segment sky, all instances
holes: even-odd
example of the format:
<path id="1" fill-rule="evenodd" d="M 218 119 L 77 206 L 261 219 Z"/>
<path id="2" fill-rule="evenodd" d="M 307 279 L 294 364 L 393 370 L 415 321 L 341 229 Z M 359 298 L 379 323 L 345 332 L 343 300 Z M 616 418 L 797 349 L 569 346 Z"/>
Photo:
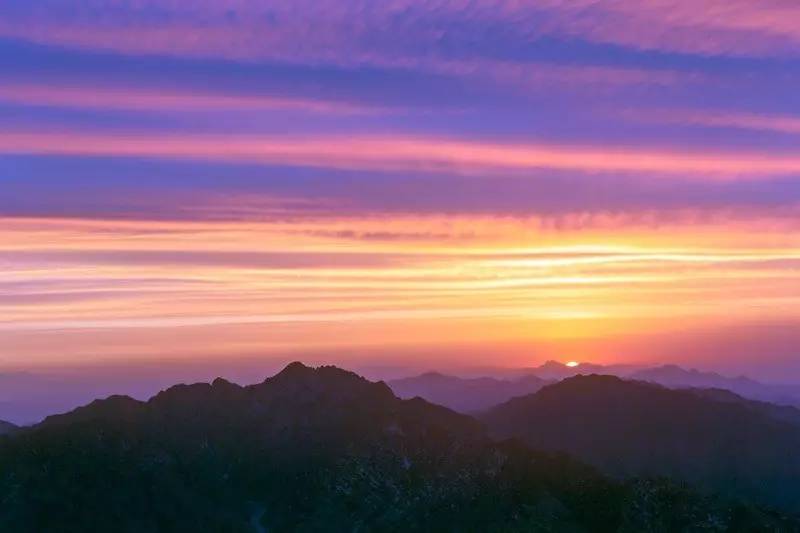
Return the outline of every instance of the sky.
<path id="1" fill-rule="evenodd" d="M 474 365 L 527 366 L 549 359 L 621 363 L 673 362 L 780 381 L 800 379 L 800 16 L 796 0 L 194 0 L 6 0 L 0 4 L 0 370 L 127 364 L 221 365 L 251 358 L 293 358 L 376 365 L 410 364 L 446 368 Z"/>

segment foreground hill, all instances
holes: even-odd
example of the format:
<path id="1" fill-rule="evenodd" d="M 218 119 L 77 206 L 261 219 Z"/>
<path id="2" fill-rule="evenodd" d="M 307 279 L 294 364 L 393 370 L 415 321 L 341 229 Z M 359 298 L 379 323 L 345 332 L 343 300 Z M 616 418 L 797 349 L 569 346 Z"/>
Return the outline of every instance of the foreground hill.
<path id="1" fill-rule="evenodd" d="M 497 379 L 489 377 L 471 378 L 461 378 L 433 372 L 429 372 L 418 376 L 389 381 L 388 385 L 398 397 L 407 399 L 419 397 L 436 404 L 441 405 L 462 413 L 476 413 L 505 402 L 514 397 L 534 393 L 550 382 L 533 375 L 525 376 L 512 380 Z"/>
<path id="2" fill-rule="evenodd" d="M 760 502 L 795 512 L 800 511 L 800 427 L 751 405 L 745 399 L 720 401 L 716 394 L 672 390 L 648 383 L 624 381 L 617 377 L 592 375 L 574 377 L 544 388 L 536 394 L 514 399 L 490 411 L 484 418 L 494 435 L 501 437 L 519 437 L 534 448 L 565 451 L 615 476 L 639 476 L 664 475 L 734 496 L 752 498 Z"/>
<path id="3" fill-rule="evenodd" d="M 692 531 L 712 523 L 727 530 L 789 530 L 795 522 L 754 508 L 706 499 L 664 482 L 617 483 L 564 456 L 533 452 L 516 443 L 494 444 L 475 420 L 421 400 L 399 401 L 385 384 L 369 382 L 351 373 L 330 367 L 312 369 L 296 363 L 261 384 L 242 388 L 220 379 L 213 383 L 175 386 L 145 403 L 119 396 L 101 400 L 0 441 L 0 532 L 112 531 L 117 532 L 214 531 Z"/>

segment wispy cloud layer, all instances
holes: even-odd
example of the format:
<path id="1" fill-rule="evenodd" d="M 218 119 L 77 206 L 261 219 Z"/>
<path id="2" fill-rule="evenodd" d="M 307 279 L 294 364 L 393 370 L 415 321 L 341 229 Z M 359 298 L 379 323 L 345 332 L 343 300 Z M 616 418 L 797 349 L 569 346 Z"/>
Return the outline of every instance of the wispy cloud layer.
<path id="1" fill-rule="evenodd" d="M 395 0 L 377 3 L 346 1 L 305 1 L 286 2 L 241 0 L 225 2 L 179 2 L 168 0 L 145 2 L 95 2 L 79 5 L 62 0 L 51 0 L 35 3 L 13 0 L 5 8 L 6 16 L 0 30 L 1 35 L 49 43 L 140 53 L 161 53 L 302 61 L 365 63 L 409 61 L 430 53 L 461 55 L 492 54 L 502 50 L 513 51 L 550 36 L 658 50 L 705 54 L 794 55 L 800 50 L 800 8 L 790 0 L 705 0 L 700 3 L 688 0 L 593 0 L 522 2 L 506 0 L 439 0 L 423 1 Z"/>
<path id="2" fill-rule="evenodd" d="M 195 135 L 107 135 L 0 132 L 0 152 L 8 154 L 27 154 L 191 159 L 381 171 L 440 171 L 467 175 L 527 171 L 538 169 L 568 170 L 593 173 L 636 172 L 651 175 L 663 174 L 702 179 L 732 179 L 748 177 L 800 174 L 800 157 L 791 154 L 749 153 L 709 153 L 698 151 L 677 151 L 641 148 L 592 147 L 464 141 L 456 139 L 395 135 L 290 137 Z"/>
<path id="3" fill-rule="evenodd" d="M 514 344 L 522 350 L 541 342 L 599 350 L 611 340 L 645 332 L 667 337 L 675 330 L 794 322 L 800 314 L 800 158 L 798 154 L 800 71 L 800 4 L 792 0 L 392 0 L 377 2 L 346 0 L 92 0 L 9 0 L 0 4 L 0 366 L 39 361 L 142 357 L 147 352 L 171 356 L 356 348 Z"/>
<path id="4" fill-rule="evenodd" d="M 86 84 L 77 85 L 31 84 L 9 82 L 0 86 L 0 103 L 35 106 L 68 107 L 108 110 L 122 110 L 160 112 L 207 112 L 238 111 L 256 112 L 268 110 L 294 111 L 301 113 L 348 114 L 361 114 L 377 111 L 377 109 L 340 102 L 276 96 L 204 92 L 197 89 L 180 91 L 162 87 L 102 87 Z"/>

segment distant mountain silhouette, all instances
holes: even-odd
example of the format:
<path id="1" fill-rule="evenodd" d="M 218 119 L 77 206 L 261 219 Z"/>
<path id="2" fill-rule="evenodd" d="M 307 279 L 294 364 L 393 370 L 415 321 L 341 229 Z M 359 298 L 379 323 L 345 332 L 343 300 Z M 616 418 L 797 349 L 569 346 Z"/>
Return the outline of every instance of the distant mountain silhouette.
<path id="1" fill-rule="evenodd" d="M 14 433 L 20 429 L 16 425 L 0 420 L 0 436 L 4 435 L 8 435 Z"/>
<path id="2" fill-rule="evenodd" d="M 672 388 L 692 388 L 721 389 L 728 390 L 744 397 L 778 404 L 800 406 L 800 386 L 784 385 L 771 385 L 762 383 L 743 376 L 731 378 L 712 372 L 705 372 L 694 369 L 685 369 L 676 365 L 664 365 L 657 367 L 645 369 L 629 374 L 631 379 L 656 383 Z"/>
<path id="3" fill-rule="evenodd" d="M 550 360 L 539 366 L 527 369 L 529 372 L 545 380 L 553 381 L 557 381 L 578 375 L 583 375 L 598 374 L 624 376 L 636 371 L 640 368 L 632 365 L 602 365 L 590 363 L 580 363 L 576 366 L 568 366 L 565 364 L 554 360 Z"/>
<path id="4" fill-rule="evenodd" d="M 446 375 L 436 372 L 429 372 L 421 375 L 391 381 L 387 383 L 398 397 L 407 399 L 418 397 L 463 413 L 476 413 L 497 405 L 514 397 L 536 392 L 549 382 L 533 375 L 524 376 L 513 380 L 505 380 L 488 377 L 474 378 L 462 378 Z"/>
<path id="5" fill-rule="evenodd" d="M 623 380 L 617 377 L 592 375 L 574 377 L 544 388 L 535 394 L 514 399 L 490 411 L 484 418 L 494 435 L 500 437 L 518 437 L 537 449 L 565 451 L 615 476 L 641 476 L 664 475 L 734 496 L 745 497 L 796 512 L 800 511 L 800 427 L 779 419 L 763 407 L 740 398 L 734 401 L 728 396 L 720 401 L 719 392 L 677 391 L 653 384 Z"/>
<path id="6" fill-rule="evenodd" d="M 681 389 L 698 396 L 720 402 L 725 402 L 735 404 L 744 407 L 744 408 L 772 419 L 789 423 L 800 426 L 800 409 L 792 406 L 784 405 L 778 405 L 767 402 L 745 398 L 729 390 L 723 389 L 714 389 L 689 388 Z"/>
<path id="7" fill-rule="evenodd" d="M 615 482 L 564 455 L 530 451 L 519 442 L 493 443 L 476 420 L 421 400 L 399 400 L 387 386 L 330 366 L 314 369 L 295 363 L 260 384 L 242 388 L 219 378 L 210 384 L 178 385 L 142 402 L 118 395 L 52 418 L 0 441 L 0 532 L 287 531 L 695 531 L 710 523 L 735 531 L 785 531 L 798 525 L 793 520 L 750 506 L 700 496 L 664 481 Z"/>

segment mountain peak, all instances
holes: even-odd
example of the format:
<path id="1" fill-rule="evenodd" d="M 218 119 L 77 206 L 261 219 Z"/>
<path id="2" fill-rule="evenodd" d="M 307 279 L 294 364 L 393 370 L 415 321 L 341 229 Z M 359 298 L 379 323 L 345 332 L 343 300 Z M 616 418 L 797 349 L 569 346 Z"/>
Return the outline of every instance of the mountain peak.
<path id="1" fill-rule="evenodd" d="M 224 389 L 239 388 L 238 386 L 223 378 L 217 376 L 211 384 L 213 389 Z"/>
<path id="2" fill-rule="evenodd" d="M 145 404 L 126 395 L 114 395 L 104 399 L 99 399 L 65 414 L 51 415 L 44 420 L 40 425 L 54 425 L 71 424 L 77 422 L 97 420 L 124 421 L 139 414 Z"/>
<path id="3" fill-rule="evenodd" d="M 309 372 L 314 370 L 314 368 L 310 367 L 299 361 L 295 361 L 288 364 L 279 374 L 296 374 Z"/>
<path id="4" fill-rule="evenodd" d="M 440 372 L 436 371 L 428 371 L 423 373 L 418 376 L 419 378 L 438 379 L 450 377 Z"/>
<path id="5" fill-rule="evenodd" d="M 577 383 L 584 384 L 611 384 L 632 383 L 617 376 L 604 374 L 579 374 L 565 378 L 560 384 L 566 386 Z"/>

